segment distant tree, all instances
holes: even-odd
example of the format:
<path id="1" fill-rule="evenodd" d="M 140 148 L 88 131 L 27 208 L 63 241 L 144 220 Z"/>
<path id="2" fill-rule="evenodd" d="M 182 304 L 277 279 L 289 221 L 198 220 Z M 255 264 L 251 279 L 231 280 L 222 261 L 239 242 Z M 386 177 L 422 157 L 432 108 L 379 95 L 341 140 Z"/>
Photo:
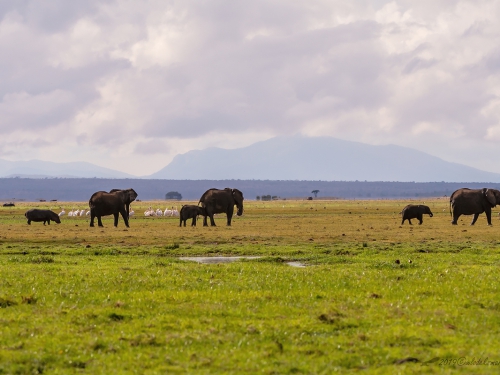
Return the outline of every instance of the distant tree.
<path id="1" fill-rule="evenodd" d="M 172 192 L 168 192 L 165 196 L 165 199 L 168 200 L 180 200 L 182 199 L 182 195 L 179 193 L 175 191 L 170 191 Z"/>
<path id="2" fill-rule="evenodd" d="M 317 197 L 317 195 L 319 192 L 319 190 L 314 190 L 310 193 L 314 194 L 315 197 Z"/>
<path id="3" fill-rule="evenodd" d="M 271 195 L 262 195 L 261 200 L 264 201 L 270 201 L 272 199 Z"/>
<path id="4" fill-rule="evenodd" d="M 272 199 L 273 200 L 277 200 L 280 198 L 277 196 L 272 196 L 271 200 Z"/>
<path id="5" fill-rule="evenodd" d="M 257 196 L 256 199 L 258 201 L 262 198 L 259 196 Z"/>

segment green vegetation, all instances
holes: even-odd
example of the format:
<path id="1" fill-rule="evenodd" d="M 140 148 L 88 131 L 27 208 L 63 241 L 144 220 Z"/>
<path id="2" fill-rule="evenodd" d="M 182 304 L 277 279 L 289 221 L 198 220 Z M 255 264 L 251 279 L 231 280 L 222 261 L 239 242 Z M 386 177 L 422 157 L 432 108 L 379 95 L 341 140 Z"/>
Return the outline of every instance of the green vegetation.
<path id="1" fill-rule="evenodd" d="M 165 199 L 168 200 L 180 200 L 182 199 L 182 195 L 176 191 L 171 191 L 167 193 L 166 192 Z"/>
<path id="2" fill-rule="evenodd" d="M 499 373 L 500 365 L 477 365 L 477 360 L 500 361 L 500 292 L 499 288 L 500 262 L 499 220 L 495 218 L 494 227 L 488 227 L 483 214 L 473 228 L 468 225 L 471 217 L 463 217 L 458 226 L 451 225 L 447 198 L 427 201 L 435 217 L 425 216 L 423 225 L 401 225 L 400 211 L 410 201 L 246 201 L 244 216 L 235 218 L 232 227 L 226 227 L 224 214 L 216 218 L 217 227 L 179 227 L 178 217 L 144 218 L 142 212 L 148 207 L 160 206 L 162 202 L 136 202 L 130 228 L 125 227 L 121 218 L 117 229 L 112 226 L 112 218 L 104 219 L 105 228 L 89 228 L 87 217 L 63 217 L 61 225 L 26 224 L 23 214 L 28 208 L 84 207 L 85 203 L 27 203 L 0 209 L 0 374 L 112 374 L 220 373 L 313 374 L 348 373 L 471 374 Z M 200 264 L 178 259 L 183 256 L 217 256 L 251 255 L 260 257 L 227 264 Z M 304 269 L 288 266 L 289 260 L 308 265 Z"/>

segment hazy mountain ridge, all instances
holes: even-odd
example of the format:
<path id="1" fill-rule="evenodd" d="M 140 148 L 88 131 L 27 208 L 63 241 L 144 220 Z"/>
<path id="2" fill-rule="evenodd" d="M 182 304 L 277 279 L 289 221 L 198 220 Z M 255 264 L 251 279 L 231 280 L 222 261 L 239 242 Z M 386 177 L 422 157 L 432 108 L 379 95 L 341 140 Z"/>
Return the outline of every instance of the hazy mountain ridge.
<path id="1" fill-rule="evenodd" d="M 406 181 L 425 182 L 434 181 L 457 182 L 475 182 L 479 181 L 500 182 L 500 174 L 483 171 L 456 163 L 447 162 L 437 157 L 409 148 L 393 145 L 376 146 L 328 137 L 309 137 L 294 136 L 290 137 L 277 137 L 242 148 L 232 150 L 217 148 L 190 151 L 176 156 L 166 167 L 146 178 L 163 179 L 221 179 L 294 180 L 353 181 Z"/>
<path id="2" fill-rule="evenodd" d="M 55 178 L 53 177 L 65 178 L 137 178 L 135 176 L 122 172 L 107 168 L 102 167 L 86 162 L 76 162 L 58 163 L 54 162 L 37 160 L 21 161 L 11 161 L 0 159 L 0 177 L 42 178 Z"/>

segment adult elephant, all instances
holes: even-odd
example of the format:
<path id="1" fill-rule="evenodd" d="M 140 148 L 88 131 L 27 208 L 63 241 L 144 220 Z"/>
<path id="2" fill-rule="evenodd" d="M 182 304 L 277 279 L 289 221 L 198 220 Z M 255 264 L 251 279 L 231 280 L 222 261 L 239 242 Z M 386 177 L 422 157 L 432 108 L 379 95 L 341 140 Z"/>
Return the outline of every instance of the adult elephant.
<path id="1" fill-rule="evenodd" d="M 124 201 L 127 214 L 127 217 L 131 216 L 130 215 L 130 206 L 131 202 L 133 202 L 137 196 L 137 195 L 134 190 L 132 189 L 124 189 L 126 190 L 118 189 L 113 189 L 108 193 L 113 193 L 122 191 L 125 192 L 125 201 Z M 133 197 L 133 194 L 135 193 L 135 197 Z"/>
<path id="2" fill-rule="evenodd" d="M 207 216 L 210 217 L 211 226 L 215 226 L 213 215 L 217 213 L 226 213 L 227 217 L 227 225 L 230 226 L 234 210 L 234 206 L 237 205 L 237 215 L 241 216 L 243 212 L 243 193 L 237 189 L 226 188 L 223 190 L 213 188 L 208 190 L 203 194 L 198 203 L 202 205 L 205 210 L 203 226 L 208 226 L 207 221 Z"/>
<path id="3" fill-rule="evenodd" d="M 462 215 L 474 215 L 470 225 L 474 225 L 479 215 L 485 211 L 486 214 L 488 225 L 491 225 L 491 209 L 500 203 L 500 191 L 495 189 L 489 189 L 485 188 L 481 189 L 473 189 L 463 188 L 455 191 L 450 197 L 450 213 L 453 217 L 452 224 L 457 225 L 458 218 Z"/>
<path id="4" fill-rule="evenodd" d="M 129 227 L 128 218 L 128 214 L 126 208 L 126 202 L 131 202 L 135 200 L 138 194 L 132 189 L 128 189 L 126 190 L 120 190 L 110 193 L 103 191 L 99 191 L 93 194 L 89 200 L 90 214 L 91 218 L 89 226 L 94 227 L 94 218 L 97 217 L 98 222 L 98 226 L 102 227 L 103 225 L 101 219 L 102 216 L 110 215 L 114 215 L 114 226 L 117 227 L 119 214 L 121 214 L 126 226 Z"/>

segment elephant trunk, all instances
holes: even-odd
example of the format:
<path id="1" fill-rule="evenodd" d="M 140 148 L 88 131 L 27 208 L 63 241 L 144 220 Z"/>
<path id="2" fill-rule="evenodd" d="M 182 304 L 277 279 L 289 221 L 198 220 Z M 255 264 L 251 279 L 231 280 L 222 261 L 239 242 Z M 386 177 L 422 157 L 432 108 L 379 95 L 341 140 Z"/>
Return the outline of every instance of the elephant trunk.
<path id="1" fill-rule="evenodd" d="M 243 205 L 241 204 L 242 205 L 237 205 L 237 216 L 241 216 L 243 213 Z"/>

